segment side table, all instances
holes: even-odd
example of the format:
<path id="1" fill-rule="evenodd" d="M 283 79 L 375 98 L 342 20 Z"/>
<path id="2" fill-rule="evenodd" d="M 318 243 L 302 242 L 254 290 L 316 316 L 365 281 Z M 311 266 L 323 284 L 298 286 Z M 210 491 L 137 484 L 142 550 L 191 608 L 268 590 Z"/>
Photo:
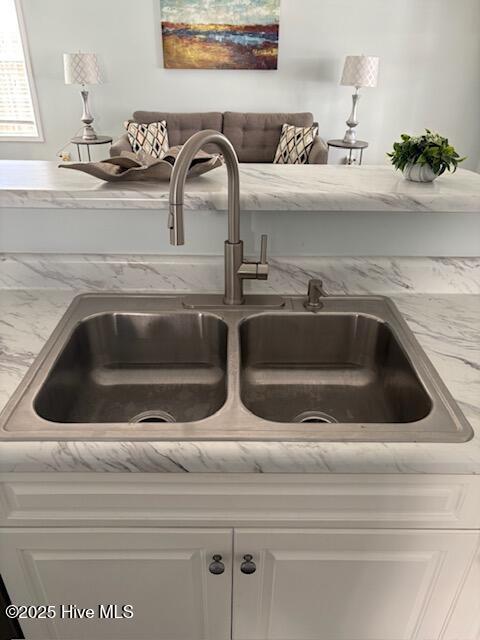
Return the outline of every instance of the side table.
<path id="1" fill-rule="evenodd" d="M 341 139 L 333 139 L 327 141 L 328 148 L 332 147 L 344 149 L 349 149 L 348 166 L 354 164 L 353 151 L 360 151 L 359 162 L 358 164 L 361 165 L 363 158 L 363 151 L 369 146 L 368 142 L 359 140 L 353 143 L 347 142 Z"/>
<path id="2" fill-rule="evenodd" d="M 106 144 L 112 144 L 113 140 L 111 136 L 97 136 L 97 138 L 92 140 L 86 140 L 81 137 L 74 137 L 69 141 L 77 146 L 78 159 L 81 163 L 82 160 L 80 148 L 86 145 L 88 160 L 91 161 L 90 146 Z"/>

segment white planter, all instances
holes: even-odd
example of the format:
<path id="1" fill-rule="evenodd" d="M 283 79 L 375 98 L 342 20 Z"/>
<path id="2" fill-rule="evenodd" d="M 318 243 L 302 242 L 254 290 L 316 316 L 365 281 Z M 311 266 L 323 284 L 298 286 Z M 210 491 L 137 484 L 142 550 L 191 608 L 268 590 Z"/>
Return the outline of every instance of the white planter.
<path id="1" fill-rule="evenodd" d="M 429 165 L 412 164 L 408 164 L 403 171 L 404 177 L 408 180 L 416 182 L 431 182 L 435 180 L 438 176 L 431 168 Z"/>

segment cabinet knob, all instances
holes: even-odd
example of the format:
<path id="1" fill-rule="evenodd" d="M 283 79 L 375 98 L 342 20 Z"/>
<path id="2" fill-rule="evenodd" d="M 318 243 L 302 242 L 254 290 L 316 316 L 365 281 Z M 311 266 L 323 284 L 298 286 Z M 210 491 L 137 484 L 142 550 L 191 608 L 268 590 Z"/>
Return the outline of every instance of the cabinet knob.
<path id="1" fill-rule="evenodd" d="M 223 562 L 222 561 L 222 556 L 220 555 L 213 555 L 212 560 L 212 561 L 209 566 L 209 570 L 211 574 L 215 575 L 219 575 L 223 574 L 225 570 L 225 566 Z"/>
<path id="2" fill-rule="evenodd" d="M 249 554 L 245 554 L 243 558 L 244 561 L 242 563 L 240 569 L 243 574 L 250 575 L 254 573 L 255 573 L 257 567 L 256 566 L 255 562 L 253 560 L 253 556 Z"/>

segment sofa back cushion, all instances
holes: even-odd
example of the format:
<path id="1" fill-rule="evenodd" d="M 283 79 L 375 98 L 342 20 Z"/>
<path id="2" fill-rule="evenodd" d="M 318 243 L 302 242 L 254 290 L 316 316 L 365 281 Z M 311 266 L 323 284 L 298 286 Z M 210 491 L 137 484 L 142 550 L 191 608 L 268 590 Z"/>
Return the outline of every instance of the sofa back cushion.
<path id="1" fill-rule="evenodd" d="M 167 124 L 167 128 L 170 147 L 178 146 L 183 144 L 196 132 L 207 129 L 222 131 L 223 119 L 222 113 L 216 112 L 194 113 L 174 113 L 150 111 L 135 111 L 133 115 L 133 120 L 139 123 L 148 124 L 165 120 Z M 218 148 L 213 145 L 207 145 L 204 150 L 210 153 L 218 153 Z"/>
<path id="2" fill-rule="evenodd" d="M 301 127 L 308 127 L 313 125 L 313 115 L 309 113 L 247 113 L 225 112 L 223 122 L 223 132 L 232 143 L 237 153 L 240 162 L 255 163 L 269 163 L 273 162 L 282 131 L 282 127 L 285 123 Z"/>

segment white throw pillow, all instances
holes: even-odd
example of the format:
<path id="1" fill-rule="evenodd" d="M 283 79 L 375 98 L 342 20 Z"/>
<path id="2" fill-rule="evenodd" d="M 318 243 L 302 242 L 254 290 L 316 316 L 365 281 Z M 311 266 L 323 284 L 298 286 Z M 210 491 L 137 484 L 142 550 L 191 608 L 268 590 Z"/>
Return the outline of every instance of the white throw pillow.
<path id="1" fill-rule="evenodd" d="M 318 127 L 315 125 L 308 127 L 298 127 L 294 125 L 284 124 L 282 128 L 282 132 L 273 163 L 282 164 L 307 164 L 312 147 L 318 132 Z"/>
<path id="2" fill-rule="evenodd" d="M 124 125 L 127 131 L 128 138 L 134 152 L 138 153 L 142 151 L 154 158 L 162 159 L 167 153 L 169 149 L 168 133 L 166 121 L 157 122 L 148 124 L 143 124 L 130 121 L 126 121 Z"/>

